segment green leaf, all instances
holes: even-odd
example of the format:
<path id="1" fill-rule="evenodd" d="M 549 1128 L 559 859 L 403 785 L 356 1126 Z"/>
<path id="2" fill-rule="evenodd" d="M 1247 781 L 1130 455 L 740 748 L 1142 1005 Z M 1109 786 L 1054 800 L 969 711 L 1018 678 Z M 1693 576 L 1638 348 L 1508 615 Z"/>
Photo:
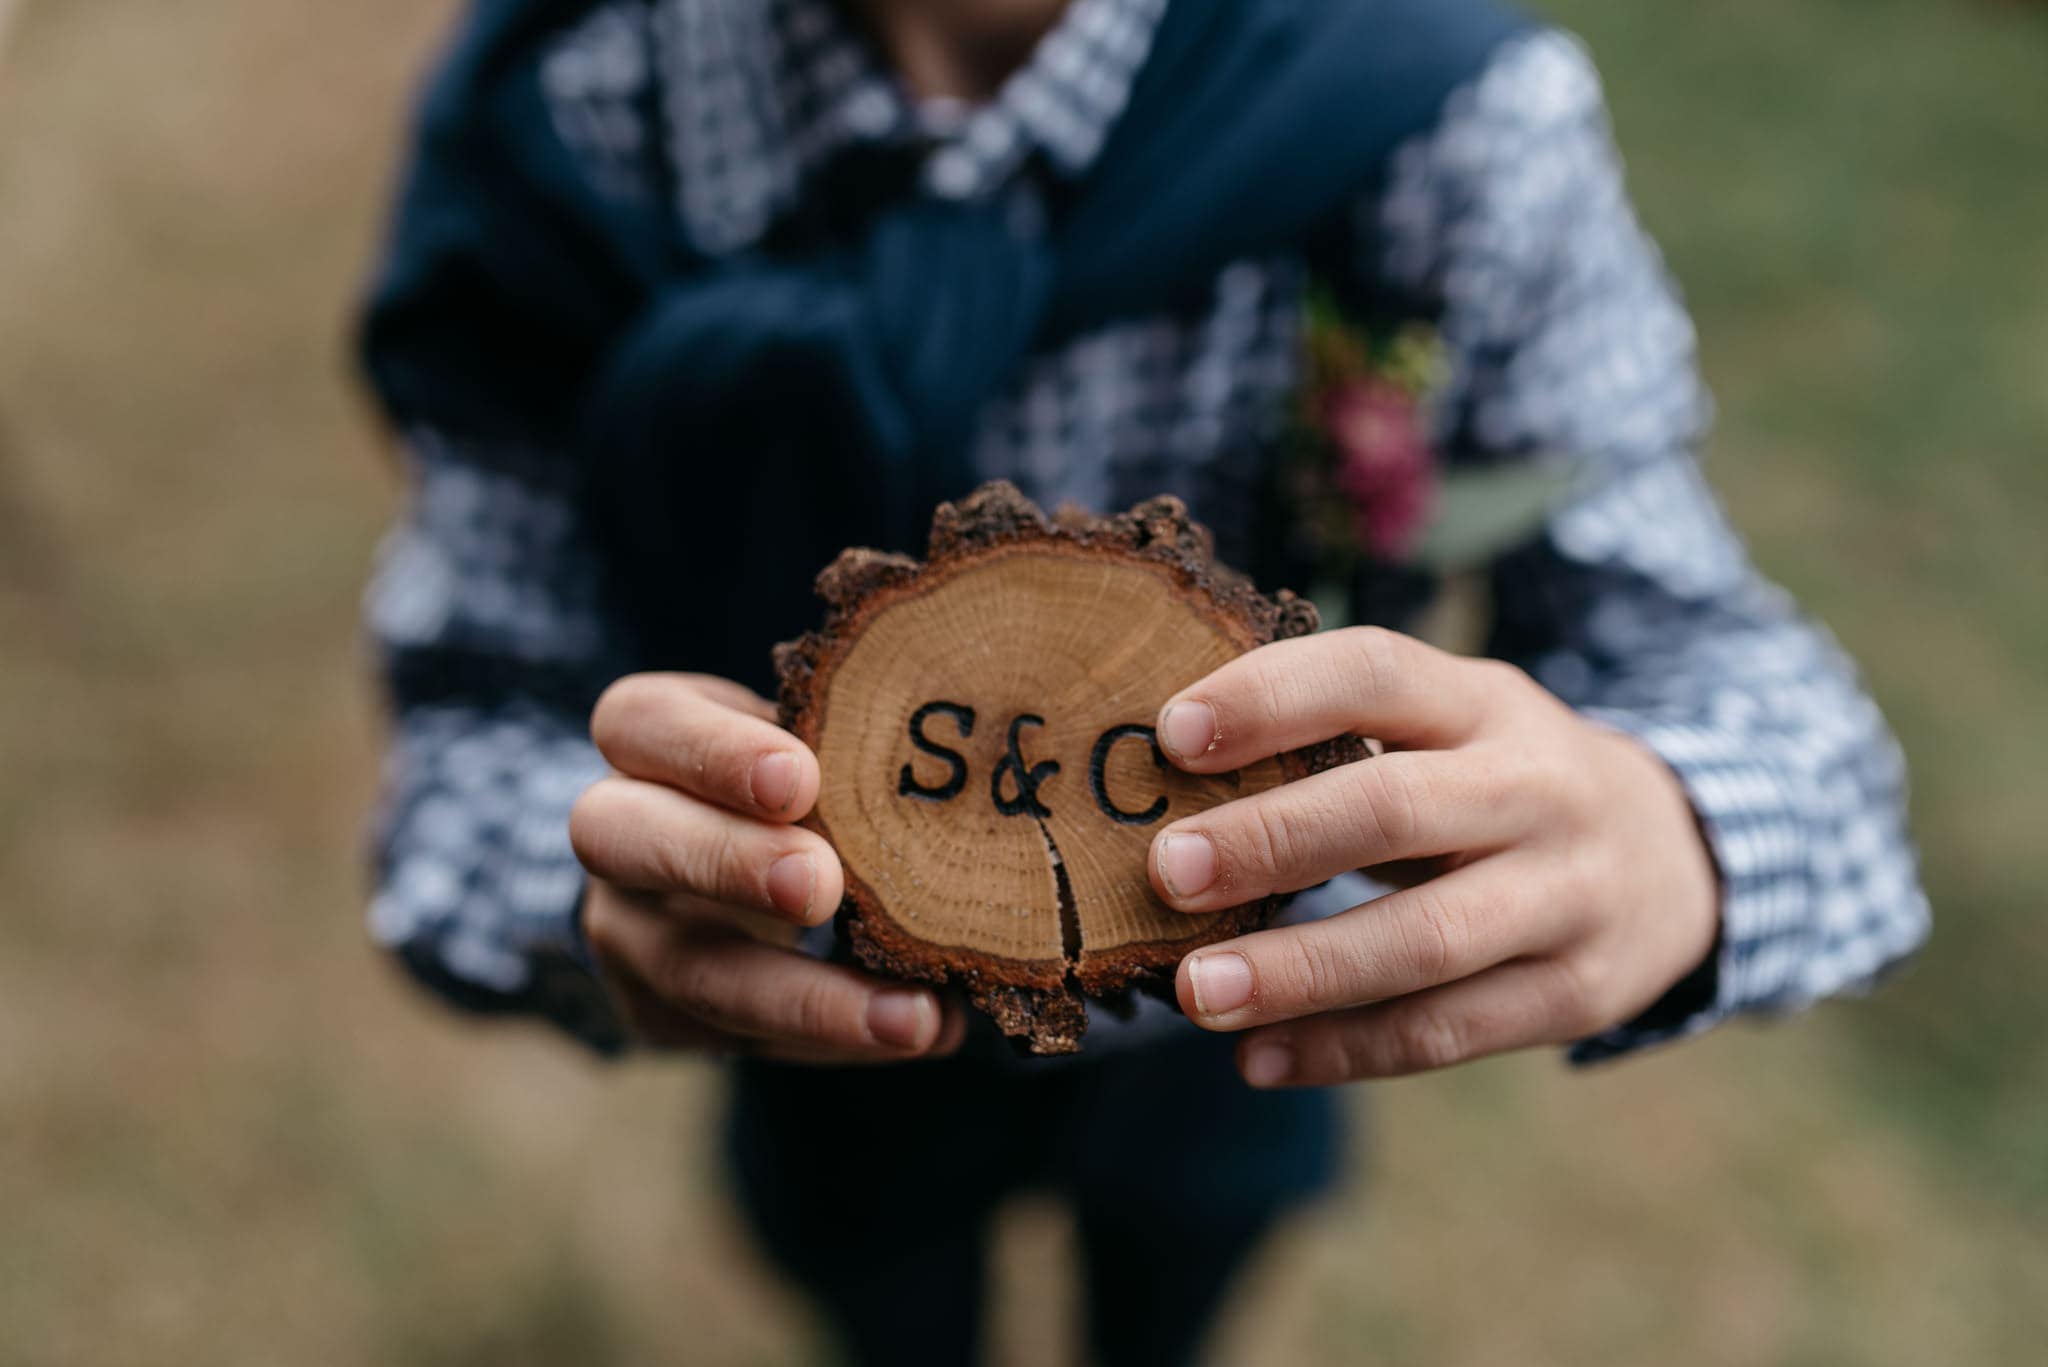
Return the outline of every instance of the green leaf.
<path id="1" fill-rule="evenodd" d="M 1567 461 L 1545 460 L 1492 468 L 1446 473 L 1439 487 L 1437 513 L 1411 559 L 1416 565 L 1442 573 L 1481 565 L 1531 538 L 1573 485 L 1573 469 Z"/>

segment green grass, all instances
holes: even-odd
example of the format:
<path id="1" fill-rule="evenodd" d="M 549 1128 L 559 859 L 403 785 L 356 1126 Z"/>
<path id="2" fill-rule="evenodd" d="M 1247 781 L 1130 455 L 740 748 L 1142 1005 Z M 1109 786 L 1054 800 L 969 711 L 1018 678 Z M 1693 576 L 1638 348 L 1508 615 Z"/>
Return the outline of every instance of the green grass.
<path id="1" fill-rule="evenodd" d="M 1842 1021 L 1863 1057 L 1867 1089 L 1887 1112 L 1907 1114 L 1977 1176 L 2044 1209 L 2048 1196 L 2048 1016 L 2031 986 L 2048 967 L 2043 833 L 2048 824 L 2048 607 L 2048 174 L 2048 12 L 2037 6 L 1749 1 L 1717 5 L 1559 5 L 1602 56 L 1641 207 L 1693 301 L 1722 414 L 1713 470 L 1762 562 L 1833 626 L 1863 663 L 1912 758 L 1916 822 L 1937 907 L 1937 939 L 1909 979 Z"/>
<path id="2" fill-rule="evenodd" d="M 416 998 L 363 947 L 357 853 L 376 740 L 353 604 L 393 490 L 377 435 L 348 389 L 340 323 L 374 234 L 403 87 L 449 7 L 377 0 L 346 6 L 25 0 L 0 62 L 0 1117 L 0 1364 L 778 1363 L 816 1356 L 809 1323 L 740 1243 L 711 1166 L 716 1080 L 702 1067 L 594 1068 L 536 1031 L 461 1026 Z M 1221 1360 L 1317 1363 L 2031 1363 L 2048 1331 L 2048 917 L 2048 628 L 2048 174 L 2048 14 L 2039 5 L 1888 0 L 1573 1 L 1556 7 L 1601 58 L 1640 204 L 1694 305 L 1722 415 L 1711 467 L 1760 558 L 1857 654 L 1907 745 L 1938 934 L 1918 964 L 1873 999 L 1582 1076 L 1535 1055 L 1381 1088 L 1362 1181 L 1272 1253 L 1229 1325 Z M 1074 1332 L 1068 1229 L 1034 1206 L 1007 1230 L 998 1321 L 1002 1361 L 1060 1362 Z"/>

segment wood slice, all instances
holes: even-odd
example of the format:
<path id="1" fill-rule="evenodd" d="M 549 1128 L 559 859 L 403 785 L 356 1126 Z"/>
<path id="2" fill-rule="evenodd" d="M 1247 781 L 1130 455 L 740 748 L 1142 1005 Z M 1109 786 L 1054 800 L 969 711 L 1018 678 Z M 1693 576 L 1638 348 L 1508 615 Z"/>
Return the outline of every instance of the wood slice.
<path id="1" fill-rule="evenodd" d="M 1269 599 L 1211 557 L 1211 540 L 1176 498 L 1153 499 L 1117 517 L 1049 519 L 1009 484 L 993 484 L 936 511 L 926 561 L 861 549 L 845 551 L 817 580 L 830 609 L 824 628 L 776 649 L 784 723 L 819 754 L 823 787 L 808 823 L 839 850 L 848 877 L 838 925 L 857 958 L 878 973 L 963 986 L 970 1001 L 1034 1054 L 1075 1052 L 1086 1026 L 1082 995 L 1115 1000 L 1134 988 L 1161 989 L 1186 951 L 1263 925 L 1282 898 L 1193 918 L 1167 908 L 1151 890 L 1146 867 L 1151 838 L 1170 821 L 1364 754 L 1362 742 L 1333 742 L 1218 776 L 1194 777 L 1169 765 L 1153 740 L 1152 721 L 1170 695 L 1254 646 L 1316 629 L 1313 605 L 1285 591 Z"/>

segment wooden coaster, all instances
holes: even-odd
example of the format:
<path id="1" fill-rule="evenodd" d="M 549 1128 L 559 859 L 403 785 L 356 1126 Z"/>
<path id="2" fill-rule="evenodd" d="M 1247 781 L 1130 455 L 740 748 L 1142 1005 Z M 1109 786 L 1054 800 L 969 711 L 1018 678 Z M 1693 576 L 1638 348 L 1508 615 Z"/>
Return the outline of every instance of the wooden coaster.
<path id="1" fill-rule="evenodd" d="M 1082 995 L 1116 1001 L 1136 987 L 1168 996 L 1175 966 L 1190 949 L 1257 928 L 1284 899 L 1273 898 L 1204 917 L 1174 912 L 1154 895 L 1146 873 L 1151 838 L 1170 821 L 1366 753 L 1358 741 L 1335 741 L 1218 776 L 1189 776 L 1166 762 L 1151 725 L 1169 696 L 1254 646 L 1316 630 L 1314 607 L 1285 590 L 1271 600 L 1211 557 L 1212 540 L 1175 498 L 1153 499 L 1117 517 L 1049 519 L 1011 485 L 998 483 L 936 511 L 925 561 L 863 549 L 846 550 L 816 581 L 830 608 L 824 628 L 776 649 L 784 723 L 819 754 L 823 786 L 808 824 L 835 845 L 848 875 L 839 924 L 858 960 L 882 974 L 962 986 L 971 1003 L 1036 1054 L 1076 1052 L 1086 1025 Z"/>

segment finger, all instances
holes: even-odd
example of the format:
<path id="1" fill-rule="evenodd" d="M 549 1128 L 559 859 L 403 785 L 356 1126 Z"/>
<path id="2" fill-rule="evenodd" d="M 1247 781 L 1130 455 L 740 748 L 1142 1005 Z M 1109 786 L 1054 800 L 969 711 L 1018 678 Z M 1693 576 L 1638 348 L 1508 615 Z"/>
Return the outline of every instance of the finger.
<path id="1" fill-rule="evenodd" d="M 733 680 L 715 675 L 699 673 L 685 673 L 674 676 L 712 699 L 736 710 L 773 722 L 779 713 L 776 704 L 748 687 Z"/>
<path id="2" fill-rule="evenodd" d="M 1239 1072 L 1255 1087 L 1316 1086 L 1423 1072 L 1501 1052 L 1579 1039 L 1599 1027 L 1579 1004 L 1570 973 L 1558 959 L 1520 959 L 1467 979 L 1406 997 L 1253 1032 L 1238 1047 Z"/>
<path id="3" fill-rule="evenodd" d="M 758 712 L 766 703 L 735 683 L 700 676 L 643 674 L 624 678 L 607 689 L 593 710 L 591 732 L 600 752 L 614 768 L 634 778 L 675 787 L 721 807 L 786 823 L 803 817 L 817 797 L 819 775 L 816 759 L 807 747 Z"/>
<path id="4" fill-rule="evenodd" d="M 1486 674 L 1498 666 L 1453 656 L 1404 635 L 1372 627 L 1358 627 L 1273 643 L 1236 658 L 1168 700 L 1157 719 L 1156 732 L 1162 748 L 1181 768 L 1206 773 L 1226 771 L 1280 753 L 1346 734 L 1370 735 L 1400 745 L 1451 746 L 1472 735 L 1485 716 Z"/>
<path id="5" fill-rule="evenodd" d="M 1575 925 L 1554 913 L 1542 880 L 1529 871 L 1528 861 L 1498 856 L 1466 866 L 1410 890 L 1393 893 L 1325 920 L 1258 932 L 1197 951 L 1183 959 L 1176 978 L 1177 997 L 1186 1015 L 1207 1029 L 1231 1030 L 1350 1008 L 1405 995 L 1473 975 L 1509 959 L 1543 950 L 1567 940 Z"/>
<path id="6" fill-rule="evenodd" d="M 845 1054 L 890 1058 L 920 1055 L 932 1048 L 944 1034 L 944 1010 L 937 996 L 928 989 L 891 984 L 847 967 L 821 962 L 795 952 L 768 947 L 743 937 L 693 938 L 687 949 L 673 953 L 653 985 L 667 998 L 713 1026 L 783 1050 L 823 1049 Z"/>
<path id="7" fill-rule="evenodd" d="M 1154 840 L 1149 867 L 1153 886 L 1170 906 L 1189 912 L 1208 912 L 1315 885 L 1344 872 L 1392 861 L 1498 849 L 1526 830 L 1529 822 L 1486 766 L 1465 752 L 1405 751 L 1343 766 L 1212 808 L 1165 828 Z"/>
<path id="8" fill-rule="evenodd" d="M 742 1039 L 750 1052 L 804 1053 L 848 1059 L 897 1059 L 923 1056 L 959 1040 L 959 1030 L 948 1026 L 944 1004 L 930 990 L 892 983 L 722 930 L 693 929 L 657 913 L 629 910 L 592 923 L 593 945 L 607 961 L 620 964 L 673 1010 L 703 1027 Z"/>
<path id="9" fill-rule="evenodd" d="M 741 1044 L 737 1037 L 703 1024 L 657 994 L 632 972 L 610 972 L 605 975 L 607 988 L 628 1035 L 638 1043 L 660 1049 L 687 1050 L 717 1055 L 736 1052 Z"/>
<path id="10" fill-rule="evenodd" d="M 631 973 L 614 974 L 608 983 L 629 1035 L 639 1044 L 659 1049 L 684 1051 L 713 1056 L 746 1055 L 786 1063 L 844 1066 L 900 1061 L 896 1055 L 877 1056 L 873 1049 L 848 1049 L 792 1044 L 746 1037 L 705 1025 L 662 997 Z M 943 1002 L 944 1018 L 937 1041 L 919 1057 L 945 1057 L 957 1051 L 967 1031 L 964 1012 L 957 1002 Z"/>
<path id="11" fill-rule="evenodd" d="M 809 1046 L 770 1039 L 750 1040 L 734 1037 L 737 1042 L 734 1051 L 777 1062 L 829 1066 L 865 1066 L 906 1061 L 905 1056 L 893 1053 L 881 1054 L 867 1048 L 847 1049 Z M 939 997 L 942 1022 L 937 1037 L 929 1047 L 908 1057 L 920 1059 L 933 1059 L 947 1057 L 957 1052 L 965 1038 L 968 1026 L 965 1007 L 959 1002 Z"/>
<path id="12" fill-rule="evenodd" d="M 845 888 L 841 866 L 829 843 L 811 831 L 736 815 L 659 784 L 616 777 L 599 780 L 579 798 L 569 816 L 572 847 L 590 873 L 629 889 L 687 892 L 726 904 L 774 912 L 802 924 L 817 924 L 835 911 Z"/>

